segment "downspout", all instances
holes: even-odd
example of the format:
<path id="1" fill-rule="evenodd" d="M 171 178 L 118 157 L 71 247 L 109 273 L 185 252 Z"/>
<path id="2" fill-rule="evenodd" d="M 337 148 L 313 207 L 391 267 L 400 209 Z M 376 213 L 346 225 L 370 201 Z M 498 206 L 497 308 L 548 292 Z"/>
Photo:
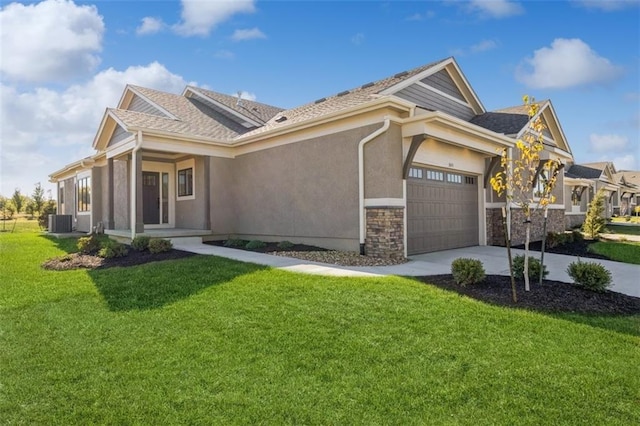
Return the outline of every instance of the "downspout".
<path id="1" fill-rule="evenodd" d="M 137 140 L 135 145 L 132 151 L 132 162 L 131 185 L 131 212 L 130 210 L 131 218 L 130 222 L 131 224 L 131 236 L 132 240 L 136 237 L 136 211 L 138 207 L 137 204 L 137 196 L 136 191 L 137 185 L 136 160 L 136 156 L 141 147 L 142 143 L 142 131 L 138 129 L 137 136 Z"/>
<path id="2" fill-rule="evenodd" d="M 365 250 L 366 220 L 365 216 L 364 201 L 365 194 L 364 193 L 364 145 L 377 137 L 389 129 L 391 120 L 388 116 L 385 116 L 385 120 L 383 126 L 361 140 L 358 145 L 358 159 L 359 199 L 359 240 L 360 254 L 365 255 Z"/>

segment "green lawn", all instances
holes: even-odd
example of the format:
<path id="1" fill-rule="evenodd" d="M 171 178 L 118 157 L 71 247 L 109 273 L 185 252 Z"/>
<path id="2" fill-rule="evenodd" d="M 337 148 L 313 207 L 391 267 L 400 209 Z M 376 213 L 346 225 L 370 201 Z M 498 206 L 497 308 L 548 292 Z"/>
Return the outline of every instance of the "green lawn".
<path id="1" fill-rule="evenodd" d="M 43 271 L 39 263 L 74 246 L 71 241 L 47 239 L 32 232 L 0 233 L 0 423 L 5 424 L 532 424 L 640 424 L 640 316 L 611 318 L 575 315 L 548 315 L 487 305 L 405 278 L 340 278 L 295 274 L 219 258 L 202 256 L 129 268 L 94 271 Z"/>
<path id="2" fill-rule="evenodd" d="M 631 226 L 629 225 L 618 225 L 609 223 L 606 227 L 607 232 L 615 234 L 640 235 L 640 226 L 636 225 Z"/>
<path id="3" fill-rule="evenodd" d="M 595 253 L 606 256 L 610 259 L 615 261 L 633 264 L 640 264 L 640 242 L 623 242 L 602 241 L 598 242 L 595 242 L 589 245 L 588 250 Z"/>

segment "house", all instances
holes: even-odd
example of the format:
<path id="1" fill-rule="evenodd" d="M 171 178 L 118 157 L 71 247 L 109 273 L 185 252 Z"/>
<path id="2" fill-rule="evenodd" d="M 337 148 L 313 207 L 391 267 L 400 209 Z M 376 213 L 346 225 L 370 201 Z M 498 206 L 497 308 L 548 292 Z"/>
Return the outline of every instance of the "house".
<path id="1" fill-rule="evenodd" d="M 73 215 L 77 230 L 88 231 L 101 223 L 109 235 L 131 238 L 137 235 L 194 236 L 208 240 L 232 237 L 268 241 L 286 240 L 340 250 L 358 250 L 371 256 L 394 257 L 459 247 L 502 243 L 500 212 L 505 200 L 495 196 L 488 183 L 502 152 L 513 148 L 515 139 L 526 130 L 528 117 L 522 108 L 488 113 L 453 57 L 447 58 L 293 108 L 284 109 L 188 85 L 180 96 L 137 86 L 127 86 L 116 108 L 107 108 L 94 140 L 95 155 L 73 163 L 49 175 L 59 186 L 61 212 Z M 547 126 L 544 157 L 569 162 L 573 158 L 550 101 L 539 109 Z M 550 229 L 564 229 L 563 186 L 560 182 L 556 205 L 552 206 Z M 511 226 L 519 240 L 521 224 L 516 213 Z M 535 229 L 539 229 L 540 217 L 535 217 Z"/>
<path id="2" fill-rule="evenodd" d="M 617 183 L 619 187 L 618 192 L 614 197 L 614 215 L 623 216 L 629 216 L 634 214 L 635 207 L 638 206 L 638 200 L 640 197 L 640 173 L 637 171 L 621 171 L 614 174 L 614 179 Z"/>
<path id="3" fill-rule="evenodd" d="M 592 163 L 584 163 L 580 165 L 573 165 L 570 170 L 573 173 L 581 174 L 594 182 L 589 195 L 589 200 L 592 200 L 594 196 L 598 191 L 602 190 L 604 194 L 604 215 L 606 219 L 610 219 L 614 214 L 614 206 L 619 204 L 617 198 L 619 192 L 620 186 L 616 177 L 616 171 L 612 162 L 594 162 Z"/>

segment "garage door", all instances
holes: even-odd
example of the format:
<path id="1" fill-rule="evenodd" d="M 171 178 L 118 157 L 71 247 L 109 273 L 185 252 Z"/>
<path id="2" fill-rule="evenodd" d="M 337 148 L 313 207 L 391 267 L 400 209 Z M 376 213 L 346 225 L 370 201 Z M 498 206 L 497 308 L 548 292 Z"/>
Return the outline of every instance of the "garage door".
<path id="1" fill-rule="evenodd" d="M 408 254 L 415 254 L 479 245 L 478 182 L 477 177 L 454 172 L 419 167 L 415 166 L 410 169 L 407 185 L 407 234 Z"/>

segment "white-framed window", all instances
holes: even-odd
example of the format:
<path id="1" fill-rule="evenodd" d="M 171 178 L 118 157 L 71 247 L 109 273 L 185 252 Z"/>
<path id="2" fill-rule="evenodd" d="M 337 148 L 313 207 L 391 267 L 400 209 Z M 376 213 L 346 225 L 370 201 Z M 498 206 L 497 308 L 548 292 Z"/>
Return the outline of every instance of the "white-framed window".
<path id="1" fill-rule="evenodd" d="M 409 177 L 411 178 L 422 179 L 423 177 L 423 169 L 417 168 L 410 168 L 409 171 Z"/>
<path id="2" fill-rule="evenodd" d="M 77 211 L 79 213 L 89 213 L 91 209 L 91 178 L 89 174 L 85 176 L 79 177 L 77 178 L 76 189 Z"/>
<path id="3" fill-rule="evenodd" d="M 462 184 L 463 179 L 462 176 L 462 175 L 450 173 L 447 173 L 447 182 L 452 183 Z"/>
<path id="4" fill-rule="evenodd" d="M 444 181 L 444 172 L 440 171 L 432 170 L 427 170 L 426 177 L 429 180 Z"/>
<path id="5" fill-rule="evenodd" d="M 176 192 L 178 200 L 182 200 L 195 199 L 195 163 L 194 159 L 188 159 L 190 160 L 181 161 L 176 164 L 176 186 L 177 190 Z"/>

